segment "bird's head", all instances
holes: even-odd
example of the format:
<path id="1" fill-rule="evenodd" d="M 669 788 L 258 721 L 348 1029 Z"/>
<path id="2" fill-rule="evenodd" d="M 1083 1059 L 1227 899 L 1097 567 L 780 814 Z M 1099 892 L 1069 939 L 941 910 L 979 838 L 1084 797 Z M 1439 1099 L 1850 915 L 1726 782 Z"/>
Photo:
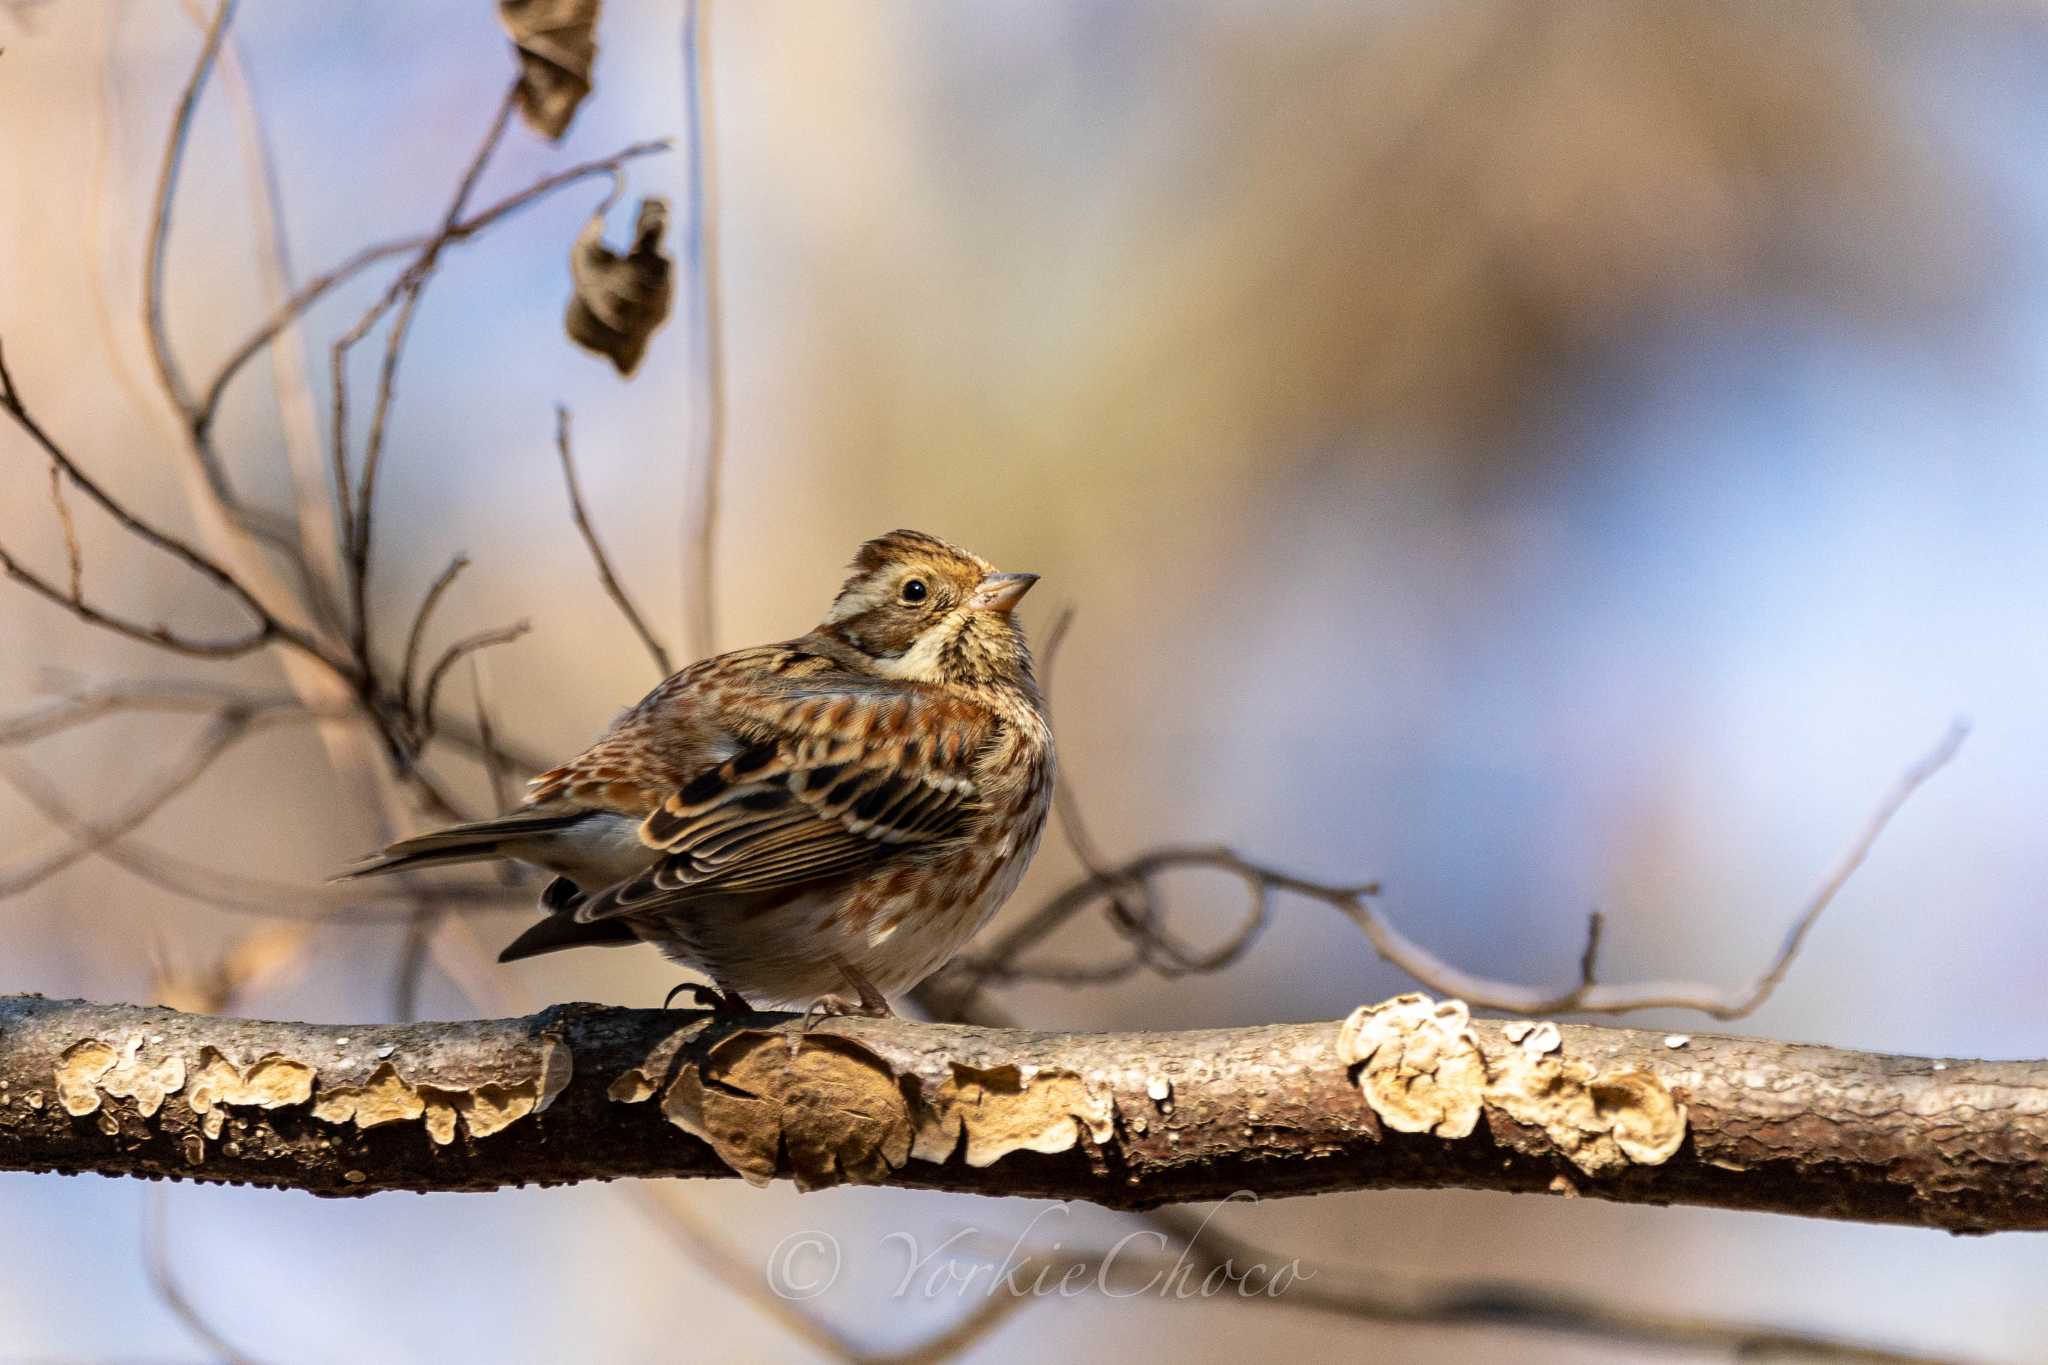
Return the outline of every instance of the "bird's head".
<path id="1" fill-rule="evenodd" d="M 846 645 L 864 671 L 891 678 L 936 683 L 1030 683 L 1030 655 L 1020 627 L 1012 620 L 1012 610 L 1038 577 L 1031 573 L 999 573 L 986 560 L 921 532 L 898 530 L 863 544 L 852 563 L 852 570 L 819 631 Z"/>

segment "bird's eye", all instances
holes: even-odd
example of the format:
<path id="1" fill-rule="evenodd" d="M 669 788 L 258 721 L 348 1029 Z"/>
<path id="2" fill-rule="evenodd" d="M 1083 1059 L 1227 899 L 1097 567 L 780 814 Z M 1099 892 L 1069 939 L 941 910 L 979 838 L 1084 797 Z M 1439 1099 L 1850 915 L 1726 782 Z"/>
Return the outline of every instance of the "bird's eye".
<path id="1" fill-rule="evenodd" d="M 925 581 L 919 578 L 911 578 L 904 582 L 900 590 L 901 600 L 908 604 L 919 604 L 927 599 L 929 590 Z"/>

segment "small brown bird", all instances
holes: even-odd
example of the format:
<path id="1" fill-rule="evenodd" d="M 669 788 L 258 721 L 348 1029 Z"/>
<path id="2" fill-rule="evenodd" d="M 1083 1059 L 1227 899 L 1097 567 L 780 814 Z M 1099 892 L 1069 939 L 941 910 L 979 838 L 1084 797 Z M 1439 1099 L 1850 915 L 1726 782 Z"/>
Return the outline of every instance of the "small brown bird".
<path id="1" fill-rule="evenodd" d="M 521 811 L 401 840 L 348 877 L 487 859 L 514 859 L 557 873 L 540 900 L 548 915 L 503 950 L 501 962 L 580 945 L 646 941 L 717 983 L 714 1007 L 742 1011 L 750 999 L 841 1013 L 887 1014 L 886 996 L 907 991 L 951 959 L 1015 889 L 1039 841 L 1052 794 L 1055 758 L 1047 714 L 1013 610 L 1037 575 L 995 572 L 988 562 L 929 535 L 901 529 L 862 545 L 825 621 L 802 638 L 705 659 L 663 681 L 582 755 L 535 778 Z"/>

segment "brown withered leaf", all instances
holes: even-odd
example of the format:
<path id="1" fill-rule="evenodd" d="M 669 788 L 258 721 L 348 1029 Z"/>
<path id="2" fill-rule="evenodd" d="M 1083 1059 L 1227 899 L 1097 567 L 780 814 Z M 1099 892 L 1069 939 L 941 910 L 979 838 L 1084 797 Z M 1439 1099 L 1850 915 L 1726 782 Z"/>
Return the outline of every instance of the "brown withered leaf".
<path id="1" fill-rule="evenodd" d="M 651 196 L 641 202 L 632 247 L 623 256 L 605 245 L 602 212 L 586 223 L 572 250 L 571 268 L 574 293 L 564 320 L 569 337 L 578 345 L 609 357 L 622 375 L 631 376 L 642 358 L 652 335 L 669 316 L 673 293 L 673 260 L 661 245 L 669 223 L 667 201 Z"/>
<path id="2" fill-rule="evenodd" d="M 520 112 L 530 128 L 553 141 L 562 138 L 584 98 L 590 93 L 596 48 L 595 31 L 601 0 L 499 0 L 499 18 L 516 47 L 521 72 L 517 94 Z"/>
<path id="3" fill-rule="evenodd" d="M 890 1068 L 881 1058 L 851 1040 L 821 1033 L 810 1034 L 792 1058 L 785 1035 L 744 1030 L 718 1042 L 701 1064 L 684 1065 L 662 1101 L 663 1113 L 679 1127 L 710 1144 L 722 1160 L 753 1184 L 768 1184 L 784 1159 L 799 1188 L 808 1190 L 844 1183 L 880 1183 L 909 1158 L 913 1135 L 909 1106 Z"/>

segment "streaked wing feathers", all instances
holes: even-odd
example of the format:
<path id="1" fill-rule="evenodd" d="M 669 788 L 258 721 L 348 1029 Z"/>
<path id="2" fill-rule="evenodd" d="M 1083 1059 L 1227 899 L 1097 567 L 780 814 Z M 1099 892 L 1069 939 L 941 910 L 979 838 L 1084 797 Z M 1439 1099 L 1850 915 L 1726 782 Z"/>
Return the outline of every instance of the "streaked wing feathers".
<path id="1" fill-rule="evenodd" d="M 666 854 L 649 872 L 594 895 L 575 912 L 584 921 L 662 909 L 708 894 L 766 894 L 857 872 L 907 847 L 956 835 L 976 808 L 978 794 L 971 775 L 972 744 L 842 739 L 828 735 L 776 738 L 749 745 L 669 795 L 642 825 L 642 840 Z"/>

